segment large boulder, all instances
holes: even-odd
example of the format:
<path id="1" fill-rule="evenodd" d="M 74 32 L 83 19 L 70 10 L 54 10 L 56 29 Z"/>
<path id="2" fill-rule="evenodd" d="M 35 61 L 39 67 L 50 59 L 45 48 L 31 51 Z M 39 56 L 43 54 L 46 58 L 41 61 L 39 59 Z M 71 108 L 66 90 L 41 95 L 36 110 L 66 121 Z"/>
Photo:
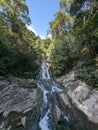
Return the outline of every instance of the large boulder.
<path id="1" fill-rule="evenodd" d="M 91 87 L 86 84 L 86 83 L 79 80 L 75 80 L 76 72 L 73 71 L 71 72 L 70 73 L 59 78 L 56 80 L 60 83 L 62 83 L 66 90 L 67 94 L 70 98 L 71 99 L 73 104 L 79 109 L 83 112 L 84 112 L 86 116 L 87 116 L 89 120 L 95 123 L 98 123 L 98 91 L 96 90 L 92 90 Z"/>
<path id="2" fill-rule="evenodd" d="M 24 127 L 27 119 L 27 113 L 29 113 L 35 107 L 38 102 L 37 102 L 40 95 L 40 93 L 38 89 L 37 88 L 35 81 L 32 79 L 22 79 L 13 77 L 6 79 L 8 80 L 3 79 L 3 77 L 0 77 L 0 130 L 7 130 L 14 129 L 16 128 L 12 128 L 12 124 L 14 127 L 14 122 L 18 130 L 20 127 Z"/>

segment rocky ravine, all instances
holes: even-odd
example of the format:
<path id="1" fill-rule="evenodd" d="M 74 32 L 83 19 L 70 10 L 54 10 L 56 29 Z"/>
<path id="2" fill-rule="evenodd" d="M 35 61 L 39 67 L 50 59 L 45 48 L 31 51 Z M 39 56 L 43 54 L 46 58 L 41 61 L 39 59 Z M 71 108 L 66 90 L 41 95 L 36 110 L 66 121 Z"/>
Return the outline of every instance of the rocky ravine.
<path id="1" fill-rule="evenodd" d="M 40 114 L 40 109 L 42 96 L 42 92 L 39 89 L 36 84 L 36 81 L 32 79 L 22 79 L 14 77 L 10 77 L 6 79 L 3 78 L 5 77 L 0 77 L 0 130 L 40 130 L 37 126 L 39 120 Z M 89 89 L 89 87 L 84 83 L 80 81 L 75 81 L 75 73 L 74 71 L 57 79 L 59 83 L 63 84 L 64 88 L 65 88 L 63 92 L 59 93 L 59 95 L 65 105 L 69 107 L 69 112 L 73 118 L 72 120 L 76 125 L 75 128 L 78 127 L 78 128 L 74 130 L 80 130 L 79 125 L 81 126 L 84 121 L 84 125 L 88 123 L 87 118 L 85 121 L 84 115 L 82 119 L 80 113 L 77 109 L 75 112 L 73 105 L 83 112 L 88 118 L 90 121 L 94 123 L 91 130 L 97 130 L 98 126 L 98 91 L 93 90 L 93 91 Z M 58 127 L 57 130 L 61 130 L 63 129 L 59 127 L 63 124 L 61 116 L 61 112 L 59 108 L 55 105 L 54 106 L 54 115 L 55 123 L 58 123 Z M 65 128 L 64 128 L 64 130 L 70 130 Z M 84 128 L 81 128 L 81 130 L 84 130 Z M 76 122 L 80 123 L 76 124 Z M 33 127 L 32 129 L 32 125 L 33 123 Z"/>

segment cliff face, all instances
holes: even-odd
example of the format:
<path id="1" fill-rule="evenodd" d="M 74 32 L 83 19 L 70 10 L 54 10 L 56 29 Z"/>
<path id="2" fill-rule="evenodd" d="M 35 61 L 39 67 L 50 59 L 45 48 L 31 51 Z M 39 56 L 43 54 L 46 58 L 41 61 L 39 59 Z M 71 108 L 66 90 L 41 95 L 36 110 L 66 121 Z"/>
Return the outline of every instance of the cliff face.
<path id="1" fill-rule="evenodd" d="M 89 120 L 95 123 L 98 123 L 98 91 L 94 90 L 91 90 L 89 86 L 85 83 L 81 81 L 77 80 L 75 82 L 75 76 L 76 74 L 74 70 L 73 72 L 72 72 L 57 79 L 58 82 L 64 84 L 62 85 L 66 88 L 67 94 L 72 101 L 73 104 L 79 109 L 87 116 Z"/>

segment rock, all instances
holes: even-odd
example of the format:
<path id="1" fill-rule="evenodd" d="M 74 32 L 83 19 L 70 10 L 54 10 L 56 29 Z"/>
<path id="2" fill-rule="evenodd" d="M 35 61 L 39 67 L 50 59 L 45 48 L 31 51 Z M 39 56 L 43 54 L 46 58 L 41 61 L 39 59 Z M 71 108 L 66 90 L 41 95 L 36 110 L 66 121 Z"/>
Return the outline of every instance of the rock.
<path id="1" fill-rule="evenodd" d="M 24 127 L 25 127 L 26 121 L 26 116 L 25 116 L 21 118 L 21 121 Z"/>
<path id="2" fill-rule="evenodd" d="M 70 107 L 70 105 L 68 97 L 65 93 L 60 93 L 59 95 L 63 101 L 64 101 L 65 105 Z"/>
<path id="3" fill-rule="evenodd" d="M 3 121 L 0 125 L 0 130 L 4 130 L 4 123 Z"/>
<path id="4" fill-rule="evenodd" d="M 4 80 L 4 78 L 0 78 L 0 87 L 3 89 L 0 89 L 0 130 L 2 129 L 7 130 L 13 130 L 12 124 L 16 124 L 16 127 L 20 127 L 24 126 L 25 127 L 26 120 L 26 116 L 24 116 L 27 112 L 33 109 L 33 108 L 37 103 L 36 104 L 38 95 L 37 91 L 39 90 L 36 88 L 35 87 L 35 83 L 33 79 L 21 79 L 13 77 L 7 80 Z"/>
<path id="5" fill-rule="evenodd" d="M 8 87 L 4 89 L 0 92 L 0 103 L 1 101 L 0 108 L 0 113 L 3 112 L 4 117 L 6 117 L 10 111 L 24 112 L 26 110 L 31 107 L 31 109 L 34 104 L 36 96 L 36 90 L 34 89 L 31 90 L 31 92 L 27 90 L 29 89 L 20 88 L 15 84 L 14 84 L 12 85 L 11 85 Z"/>
<path id="6" fill-rule="evenodd" d="M 74 82 L 75 78 L 75 72 L 73 71 L 68 74 L 63 76 L 61 76 L 61 77 L 57 79 L 57 81 L 65 86 L 66 88 Z"/>
<path id="7" fill-rule="evenodd" d="M 5 80 L 4 78 L 0 78 L 0 87 L 3 89 L 0 89 L 0 130 L 30 130 L 30 129 L 34 130 L 38 130 L 40 129 L 38 124 L 40 117 L 41 113 L 42 99 L 42 93 L 35 83 L 38 82 L 32 79 L 22 79 L 14 77 L 10 77 Z M 75 81 L 75 74 L 76 74 L 73 70 L 73 72 L 63 76 L 57 79 L 58 81 L 64 85 L 64 89 L 63 87 L 62 90 L 65 90 L 58 93 L 52 93 L 52 97 L 50 99 L 51 103 L 53 103 L 53 107 L 52 111 L 53 115 L 54 126 L 56 125 L 57 130 L 68 129 L 69 129 L 68 126 L 65 126 L 66 120 L 68 123 L 68 119 L 74 123 L 73 127 L 77 128 L 77 125 L 79 125 L 78 129 L 75 130 L 84 130 L 84 126 L 86 125 L 88 120 L 87 117 L 89 118 L 89 120 L 95 123 L 98 123 L 98 91 L 94 90 L 90 90 L 88 85 L 83 82 L 79 80 Z M 47 85 L 47 81 L 44 81 L 45 87 L 47 87 L 47 90 L 51 91 L 51 86 Z M 95 128 L 90 130 L 97 130 L 98 127 Z M 79 111 L 81 110 L 82 111 L 80 115 L 79 114 L 78 109 Z M 90 126 L 89 124 L 86 126 L 89 126 L 88 130 L 89 130 Z M 86 119 L 84 115 L 87 115 Z M 83 114 L 83 117 L 80 116 Z M 52 83 L 52 78 L 51 81 Z M 49 94 L 48 97 L 49 99 Z M 85 114 L 82 113 L 84 112 Z M 79 119 L 77 118 L 80 117 Z"/>
<path id="8" fill-rule="evenodd" d="M 57 105 L 55 107 L 56 109 L 57 121 L 59 121 L 61 115 L 61 111 Z"/>
<path id="9" fill-rule="evenodd" d="M 83 112 L 84 112 L 86 116 L 87 116 L 89 120 L 95 123 L 98 123 L 98 91 L 94 90 L 90 90 L 90 88 L 87 84 L 83 82 L 78 80 L 76 82 L 75 79 L 75 73 L 73 72 L 71 73 L 70 73 L 67 75 L 65 75 L 57 79 L 58 82 L 63 84 L 67 91 L 68 96 L 69 96 L 72 101 L 73 104 L 79 109 Z M 62 98 L 65 100 L 67 99 Z"/>

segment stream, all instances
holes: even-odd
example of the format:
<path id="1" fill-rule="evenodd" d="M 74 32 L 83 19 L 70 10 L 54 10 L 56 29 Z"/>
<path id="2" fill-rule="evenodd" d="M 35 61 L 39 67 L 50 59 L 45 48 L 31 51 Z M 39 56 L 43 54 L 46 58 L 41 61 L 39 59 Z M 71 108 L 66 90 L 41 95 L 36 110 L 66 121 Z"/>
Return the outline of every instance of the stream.
<path id="1" fill-rule="evenodd" d="M 40 69 L 37 74 L 36 79 L 25 79 L 13 77 L 11 77 L 7 80 L 8 79 L 1 79 L 0 82 L 1 91 L 0 92 L 0 130 L 98 130 L 98 123 L 94 123 L 89 120 L 88 116 L 83 113 L 78 107 L 70 96 L 68 92 L 70 87 L 74 88 L 74 85 L 66 87 L 59 83 L 53 78 L 51 73 L 52 73 L 48 64 L 44 58 L 41 63 Z M 97 110 L 93 117 L 94 117 L 96 121 L 97 114 Z M 66 76 L 65 78 L 64 76 L 64 80 L 67 80 Z M 97 108 L 97 105 L 93 106 Z M 89 111 L 89 114 L 93 114 L 91 113 Z M 91 104 L 89 103 L 89 105 L 93 105 Z M 86 107 L 89 110 L 88 107 L 90 106 Z M 73 91 L 73 89 L 70 90 Z M 81 106 L 81 101 L 80 104 Z"/>
<path id="2" fill-rule="evenodd" d="M 60 94 L 64 93 L 64 87 L 61 86 L 56 80 L 51 77 L 51 72 L 48 64 L 45 59 L 43 59 L 41 64 L 41 68 L 39 73 L 38 78 L 36 81 L 39 89 L 42 93 L 42 97 L 40 106 L 39 110 L 39 114 L 38 121 L 35 129 L 34 125 L 33 123 L 31 130 L 94 130 L 91 124 L 88 120 L 85 115 L 75 108 L 73 104 L 71 107 L 68 107 L 68 102 L 72 103 L 71 102 L 69 99 L 65 93 L 65 95 L 66 101 L 64 102 L 61 97 Z M 80 117 L 82 118 L 79 118 Z"/>
<path id="3" fill-rule="evenodd" d="M 55 122 L 54 122 L 52 114 L 53 104 L 56 103 L 59 108 L 59 109 L 63 109 L 61 111 L 61 113 L 63 117 L 63 118 L 69 127 L 70 129 L 71 130 L 69 123 L 70 125 L 70 118 L 69 114 L 65 112 L 65 108 L 64 110 L 61 105 L 55 97 L 56 100 L 53 99 L 56 93 L 59 93 L 63 91 L 63 87 L 62 89 L 59 84 L 53 79 L 51 77 L 49 66 L 45 60 L 42 60 L 41 69 L 39 75 L 39 80 L 37 82 L 38 87 L 39 87 L 43 94 L 42 105 L 40 109 L 41 113 L 41 114 L 39 122 L 39 126 L 41 130 L 54 130 L 55 128 Z"/>

